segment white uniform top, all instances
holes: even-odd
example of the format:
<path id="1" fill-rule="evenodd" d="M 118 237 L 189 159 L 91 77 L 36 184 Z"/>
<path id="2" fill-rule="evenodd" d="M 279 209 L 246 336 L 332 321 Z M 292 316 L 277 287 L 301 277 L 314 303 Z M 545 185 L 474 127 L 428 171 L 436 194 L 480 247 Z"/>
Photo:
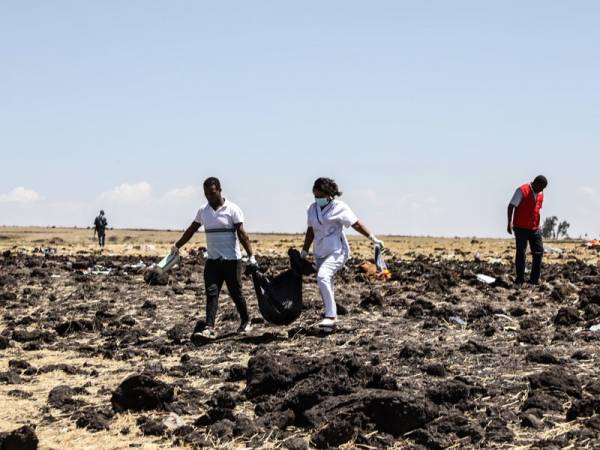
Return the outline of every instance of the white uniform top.
<path id="1" fill-rule="evenodd" d="M 344 228 L 353 225 L 358 221 L 357 217 L 347 204 L 339 200 L 335 199 L 322 209 L 314 203 L 310 205 L 307 211 L 308 226 L 313 228 L 315 238 L 314 239 L 313 251 L 315 258 L 325 258 L 333 254 L 339 254 L 344 253 L 349 256 L 350 254 L 350 248 L 346 237 L 344 233 Z"/>
<path id="2" fill-rule="evenodd" d="M 518 188 L 517 188 L 509 204 L 515 206 L 513 207 L 517 207 L 519 206 L 523 199 L 523 195 L 520 187 Z M 532 192 L 534 196 L 534 201 L 537 201 L 537 198 L 538 194 L 533 191 L 533 188 L 531 192 Z"/>
<path id="3" fill-rule="evenodd" d="M 198 211 L 194 221 L 204 226 L 206 235 L 208 259 L 214 259 L 237 260 L 241 259 L 241 253 L 235 225 L 245 222 L 242 210 L 235 204 L 225 199 L 224 204 L 215 211 L 207 202 Z"/>

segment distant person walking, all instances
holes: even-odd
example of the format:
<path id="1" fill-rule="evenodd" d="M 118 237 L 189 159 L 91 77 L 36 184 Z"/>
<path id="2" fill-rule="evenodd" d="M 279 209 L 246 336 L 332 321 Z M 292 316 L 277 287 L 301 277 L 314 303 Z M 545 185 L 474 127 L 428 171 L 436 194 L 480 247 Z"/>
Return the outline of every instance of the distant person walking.
<path id="1" fill-rule="evenodd" d="M 108 224 L 104 211 L 100 209 L 99 215 L 95 218 L 94 223 L 95 230 L 94 232 L 95 236 L 97 234 L 99 246 L 100 246 L 101 250 L 105 247 L 105 231 Z"/>
<path id="2" fill-rule="evenodd" d="M 520 287 L 524 282 L 524 277 L 526 262 L 526 251 L 528 242 L 532 255 L 532 268 L 530 274 L 529 283 L 535 285 L 539 283 L 544 250 L 543 245 L 542 232 L 540 228 L 540 214 L 544 199 L 543 191 L 548 185 L 547 179 L 540 174 L 530 183 L 524 184 L 517 188 L 508 206 L 507 214 L 508 218 L 507 230 L 510 235 L 514 232 L 516 244 L 515 264 L 516 268 L 516 285 Z"/>
<path id="3" fill-rule="evenodd" d="M 383 247 L 383 242 L 375 237 L 362 223 L 347 204 L 337 199 L 342 194 L 334 180 L 327 178 L 318 178 L 314 183 L 312 191 L 316 201 L 309 206 L 307 213 L 307 220 L 308 226 L 301 255 L 304 259 L 308 254 L 310 247 L 314 242 L 313 251 L 317 267 L 317 282 L 324 305 L 325 312 L 323 320 L 319 324 L 320 328 L 331 329 L 336 326 L 337 316 L 333 279 L 336 273 L 344 266 L 350 255 L 350 249 L 348 241 L 344 233 L 344 228 L 351 227 L 369 239 L 376 245 Z"/>
<path id="4" fill-rule="evenodd" d="M 212 338 L 216 337 L 214 329 L 218 306 L 218 299 L 224 282 L 227 287 L 228 291 L 236 306 L 241 322 L 237 332 L 243 333 L 252 330 L 246 303 L 242 290 L 242 265 L 240 247 L 241 243 L 249 257 L 249 264 L 257 265 L 252 249 L 250 240 L 244 229 L 244 216 L 242 210 L 235 204 L 222 196 L 221 182 L 216 178 L 212 177 L 205 180 L 203 185 L 205 196 L 208 202 L 200 208 L 194 220 L 181 237 L 173 246 L 170 254 L 177 254 L 182 247 L 189 241 L 203 224 L 206 232 L 208 258 L 204 270 L 204 278 L 207 302 L 206 307 L 206 323 L 199 321 L 196 325 L 192 339 L 197 334 L 205 338 Z"/>

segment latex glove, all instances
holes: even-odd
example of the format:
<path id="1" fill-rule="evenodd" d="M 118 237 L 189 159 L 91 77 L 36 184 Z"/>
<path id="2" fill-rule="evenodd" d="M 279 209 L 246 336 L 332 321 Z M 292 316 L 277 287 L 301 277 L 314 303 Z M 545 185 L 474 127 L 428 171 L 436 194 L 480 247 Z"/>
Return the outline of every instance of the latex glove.
<path id="1" fill-rule="evenodd" d="M 302 259 L 306 259 L 308 256 L 308 252 L 304 250 L 303 249 L 300 253 L 300 255 Z"/>
<path id="2" fill-rule="evenodd" d="M 379 246 L 382 248 L 384 248 L 384 242 L 376 237 L 372 234 L 369 236 L 369 240 L 370 240 L 375 244 L 373 245 Z"/>
<path id="3" fill-rule="evenodd" d="M 253 266 L 257 266 L 258 264 L 254 255 L 250 255 L 248 261 L 248 265 Z"/>
<path id="4" fill-rule="evenodd" d="M 173 245 L 170 251 L 170 256 L 174 256 L 179 254 L 179 248 L 175 245 Z"/>

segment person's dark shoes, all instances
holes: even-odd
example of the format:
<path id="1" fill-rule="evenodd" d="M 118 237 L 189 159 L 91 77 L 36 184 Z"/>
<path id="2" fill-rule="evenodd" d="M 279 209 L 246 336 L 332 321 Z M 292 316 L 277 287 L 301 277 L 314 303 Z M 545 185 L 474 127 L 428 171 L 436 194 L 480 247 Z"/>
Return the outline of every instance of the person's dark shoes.
<path id="1" fill-rule="evenodd" d="M 200 345 L 205 344 L 212 341 L 217 337 L 216 333 L 212 327 L 204 326 L 203 329 L 195 330 L 190 339 L 192 343 L 196 345 Z M 195 328 L 199 328 L 198 326 Z"/>
<path id="2" fill-rule="evenodd" d="M 522 283 L 524 282 L 515 282 L 514 287 L 515 289 L 520 290 L 522 289 L 524 284 Z"/>
<path id="3" fill-rule="evenodd" d="M 195 325 L 192 333 L 201 333 L 204 329 L 209 328 L 214 328 L 214 326 L 210 325 L 207 324 L 205 320 L 198 320 Z"/>
<path id="4" fill-rule="evenodd" d="M 237 332 L 242 334 L 245 333 L 252 331 L 253 328 L 251 323 L 250 321 L 246 321 L 241 323 L 237 331 Z"/>
<path id="5" fill-rule="evenodd" d="M 202 337 L 209 339 L 213 339 L 216 338 L 216 333 L 212 327 L 207 327 L 199 333 Z"/>

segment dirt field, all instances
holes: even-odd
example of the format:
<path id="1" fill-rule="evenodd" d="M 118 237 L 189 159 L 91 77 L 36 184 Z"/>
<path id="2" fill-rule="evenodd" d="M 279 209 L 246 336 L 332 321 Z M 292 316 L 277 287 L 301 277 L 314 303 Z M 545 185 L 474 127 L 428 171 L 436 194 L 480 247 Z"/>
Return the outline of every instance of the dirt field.
<path id="1" fill-rule="evenodd" d="M 502 261 L 508 263 L 513 259 L 513 239 L 450 238 L 387 236 L 380 236 L 385 242 L 388 254 L 401 258 L 413 258 L 418 255 L 451 259 L 470 259 L 477 257 L 490 262 Z M 98 254 L 98 247 L 92 229 L 19 227 L 0 227 L 0 251 L 6 250 L 32 252 L 36 249 L 55 248 L 60 255 L 87 255 Z M 126 256 L 155 257 L 164 256 L 183 231 L 133 230 L 119 229 L 107 231 L 107 240 L 104 256 Z M 304 235 L 296 234 L 250 234 L 257 254 L 267 256 L 284 256 L 289 247 L 301 247 Z M 552 253 L 546 254 L 546 260 L 559 262 L 580 259 L 590 263 L 599 262 L 600 253 L 587 251 L 578 241 L 548 243 L 551 247 L 564 252 L 564 254 Z M 353 235 L 349 236 L 354 256 L 366 258 L 372 257 L 372 247 L 370 242 L 363 237 Z M 186 247 L 183 252 L 205 246 L 204 233 L 198 233 Z"/>
<path id="2" fill-rule="evenodd" d="M 106 253 L 97 254 L 91 230 L 0 228 L 0 431 L 9 432 L 27 424 L 33 426 L 41 449 L 210 448 L 596 448 L 600 447 L 600 381 L 598 375 L 600 332 L 588 329 L 600 321 L 600 278 L 597 252 L 589 252 L 577 242 L 549 244 L 558 251 L 547 254 L 542 286 L 517 290 L 512 285 L 512 240 L 385 237 L 392 280 L 369 280 L 358 267 L 371 253 L 368 241 L 351 238 L 355 256 L 337 279 L 336 294 L 343 313 L 336 333 L 323 333 L 314 326 L 323 311 L 314 276 L 304 277 L 304 310 L 300 319 L 288 326 L 272 326 L 261 320 L 251 281 L 244 279 L 244 289 L 255 324 L 253 332 L 237 335 L 238 316 L 225 291 L 221 297 L 216 341 L 208 343 L 189 342 L 196 320 L 204 318 L 203 260 L 197 251 L 186 257 L 164 286 L 149 286 L 134 264 L 156 262 L 177 238 L 180 232 L 109 230 Z M 288 268 L 286 249 L 301 244 L 301 235 L 253 235 L 261 270 L 275 274 Z M 21 448 L 31 437 L 25 429 L 18 435 L 0 435 L 0 448 Z M 492 275 L 497 281 L 490 285 L 477 281 L 476 274 Z M 199 233 L 190 249 L 203 246 L 203 235 Z"/>

